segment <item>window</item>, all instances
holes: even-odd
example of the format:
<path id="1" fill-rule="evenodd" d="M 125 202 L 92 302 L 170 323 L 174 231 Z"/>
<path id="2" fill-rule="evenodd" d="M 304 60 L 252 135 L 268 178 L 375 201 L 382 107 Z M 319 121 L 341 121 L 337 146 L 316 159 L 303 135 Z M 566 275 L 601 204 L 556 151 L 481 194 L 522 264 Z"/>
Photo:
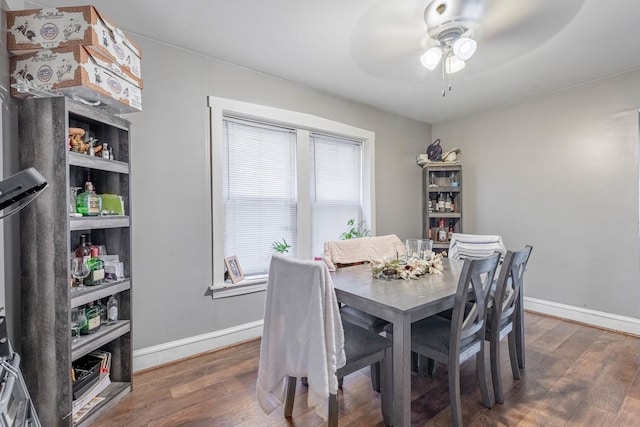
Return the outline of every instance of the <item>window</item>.
<path id="1" fill-rule="evenodd" d="M 238 255 L 244 274 L 248 276 L 267 273 L 272 252 L 272 242 L 284 239 L 292 245 L 290 253 L 295 256 L 296 232 L 296 153 L 295 149 L 296 137 L 293 130 L 225 117 L 223 121 L 224 131 L 223 147 L 224 247 L 225 256 Z"/>
<path id="2" fill-rule="evenodd" d="M 311 167 L 312 239 L 312 251 L 314 255 L 322 254 L 325 240 L 337 240 L 341 233 L 345 231 L 348 219 L 355 219 L 357 223 L 363 218 L 362 201 L 362 143 L 343 138 L 334 137 L 326 135 L 312 134 L 310 156 Z"/>
<path id="3" fill-rule="evenodd" d="M 289 254 L 301 259 L 312 259 L 322 253 L 324 241 L 338 239 L 349 219 L 364 220 L 375 234 L 374 201 L 373 192 L 374 136 L 372 132 L 306 114 L 219 98 L 210 97 L 211 127 L 212 257 L 212 288 L 215 297 L 235 295 L 264 289 L 274 241 L 285 239 L 292 245 Z M 234 285 L 224 281 L 224 258 L 236 255 L 246 279 Z"/>

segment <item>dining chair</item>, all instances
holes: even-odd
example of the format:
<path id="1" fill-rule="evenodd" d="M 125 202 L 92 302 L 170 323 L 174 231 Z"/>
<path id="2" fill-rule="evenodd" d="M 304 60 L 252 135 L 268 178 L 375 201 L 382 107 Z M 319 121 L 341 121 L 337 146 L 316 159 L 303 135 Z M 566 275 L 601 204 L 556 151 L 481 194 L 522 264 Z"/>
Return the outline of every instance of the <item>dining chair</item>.
<path id="1" fill-rule="evenodd" d="M 454 302 L 451 320 L 438 316 L 432 316 L 413 323 L 411 329 L 411 347 L 412 351 L 433 361 L 448 364 L 448 379 L 453 425 L 463 426 L 460 383 L 460 365 L 475 355 L 477 376 L 484 406 L 491 408 L 494 402 L 494 397 L 489 391 L 487 376 L 491 374 L 486 367 L 485 354 L 486 302 L 500 257 L 498 252 L 488 257 L 479 259 L 466 259 L 462 267 Z M 467 302 L 475 301 L 471 310 L 466 310 Z M 386 331 L 392 334 L 392 327 L 386 327 Z"/>
<path id="2" fill-rule="evenodd" d="M 533 247 L 528 244 L 522 251 L 508 251 L 501 266 L 496 288 L 489 302 L 490 306 L 487 312 L 487 325 L 485 338 L 490 342 L 490 358 L 493 386 L 496 402 L 503 403 L 504 399 L 500 373 L 500 354 L 499 347 L 501 340 L 508 336 L 509 354 L 513 377 L 519 380 L 521 376 L 518 355 L 516 329 L 520 294 L 523 289 L 523 279 L 527 264 Z"/>
<path id="3" fill-rule="evenodd" d="M 372 261 L 376 259 L 391 258 L 395 256 L 394 243 L 402 243 L 398 236 L 392 234 L 390 235 L 331 241 L 325 242 L 324 257 L 325 262 L 331 270 Z M 349 306 L 341 306 L 340 311 L 343 320 L 378 334 L 382 332 L 389 322 Z M 372 364 L 370 369 L 371 381 L 374 390 L 380 391 L 380 364 Z"/>
<path id="4" fill-rule="evenodd" d="M 506 252 L 506 248 L 500 235 L 489 235 L 454 233 L 453 232 L 450 242 L 447 258 L 454 259 L 477 258 L 486 257 L 492 255 L 494 251 L 499 251 L 503 257 Z"/>
<path id="5" fill-rule="evenodd" d="M 274 255 L 271 261 L 266 292 L 265 313 L 258 371 L 257 394 L 259 405 L 268 414 L 284 403 L 284 415 L 288 418 L 292 416 L 297 377 L 308 378 L 308 404 L 333 427 L 338 425 L 338 380 L 351 373 L 375 363 L 381 363 L 381 408 L 385 425 L 391 425 L 392 406 L 391 395 L 391 352 L 392 342 L 388 339 L 365 329 L 342 321 L 330 274 L 326 265 L 322 262 L 297 260 L 289 257 Z"/>
<path id="6" fill-rule="evenodd" d="M 480 258 L 489 256 L 498 250 L 503 258 L 507 250 L 500 235 L 485 235 L 475 234 L 453 233 L 451 238 L 447 257 L 451 260 L 463 260 L 469 258 Z M 422 376 L 427 375 L 431 376 L 435 375 L 436 366 L 432 360 L 427 360 L 427 358 L 419 356 L 417 362 L 417 371 Z M 452 310 L 446 310 L 437 314 L 451 320 Z"/>

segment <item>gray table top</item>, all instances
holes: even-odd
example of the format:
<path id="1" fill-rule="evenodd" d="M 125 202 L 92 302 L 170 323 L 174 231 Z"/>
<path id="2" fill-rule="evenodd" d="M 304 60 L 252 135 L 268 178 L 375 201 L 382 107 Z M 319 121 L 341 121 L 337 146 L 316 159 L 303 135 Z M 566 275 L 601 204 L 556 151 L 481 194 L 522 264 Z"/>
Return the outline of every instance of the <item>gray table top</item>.
<path id="1" fill-rule="evenodd" d="M 355 307 L 391 322 L 397 315 L 410 315 L 412 321 L 427 317 L 452 307 L 460 274 L 462 263 L 452 262 L 443 258 L 444 270 L 442 274 L 428 274 L 415 279 L 406 280 L 400 279 L 387 280 L 374 278 L 371 273 L 371 266 L 367 264 L 341 268 L 331 274 L 338 301 Z"/>

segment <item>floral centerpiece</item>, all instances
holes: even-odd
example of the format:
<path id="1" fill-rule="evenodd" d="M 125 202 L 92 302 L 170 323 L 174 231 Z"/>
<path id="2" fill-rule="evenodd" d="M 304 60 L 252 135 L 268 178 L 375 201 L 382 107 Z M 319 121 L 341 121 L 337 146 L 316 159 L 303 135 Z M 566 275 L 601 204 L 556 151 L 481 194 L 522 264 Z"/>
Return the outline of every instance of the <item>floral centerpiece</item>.
<path id="1" fill-rule="evenodd" d="M 442 260 L 442 254 L 437 254 L 429 250 L 425 255 L 424 259 L 418 258 L 410 258 L 406 261 L 395 259 L 391 259 L 375 260 L 371 262 L 372 275 L 377 278 L 391 279 L 400 278 L 407 280 L 412 279 L 416 279 L 420 276 L 427 274 L 441 274 L 444 268 Z"/>

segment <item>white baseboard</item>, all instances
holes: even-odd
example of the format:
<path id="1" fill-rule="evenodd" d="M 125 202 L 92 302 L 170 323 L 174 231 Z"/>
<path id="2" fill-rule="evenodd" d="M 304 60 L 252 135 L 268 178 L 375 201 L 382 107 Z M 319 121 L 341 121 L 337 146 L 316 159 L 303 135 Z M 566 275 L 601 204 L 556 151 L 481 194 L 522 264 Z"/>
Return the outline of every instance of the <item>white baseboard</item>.
<path id="1" fill-rule="evenodd" d="M 557 317 L 610 330 L 617 331 L 637 336 L 640 336 L 640 319 L 634 318 L 573 306 L 528 297 L 524 297 L 524 305 L 525 309 L 530 311 Z"/>
<path id="2" fill-rule="evenodd" d="M 262 336 L 263 327 L 263 319 L 226 329 L 162 344 L 134 351 L 133 356 L 133 372 L 150 368 L 232 345 Z M 524 301 L 525 309 L 530 311 L 557 317 L 610 330 L 617 331 L 633 335 L 640 336 L 640 319 L 632 318 L 543 300 L 525 297 Z"/>
<path id="3" fill-rule="evenodd" d="M 134 372 L 154 367 L 199 354 L 229 346 L 238 343 L 262 336 L 263 326 L 263 320 L 259 320 L 230 328 L 170 342 L 134 351 L 133 354 L 133 370 Z"/>

